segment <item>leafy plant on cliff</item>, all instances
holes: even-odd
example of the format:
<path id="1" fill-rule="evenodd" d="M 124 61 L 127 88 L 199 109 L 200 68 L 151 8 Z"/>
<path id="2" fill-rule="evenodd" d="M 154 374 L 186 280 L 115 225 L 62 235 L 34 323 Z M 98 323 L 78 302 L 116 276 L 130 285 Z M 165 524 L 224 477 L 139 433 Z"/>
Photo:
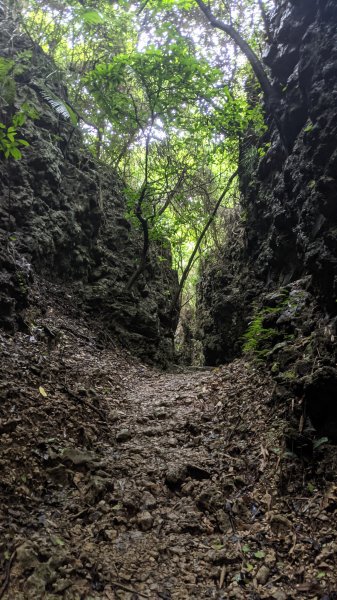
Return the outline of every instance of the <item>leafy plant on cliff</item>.
<path id="1" fill-rule="evenodd" d="M 266 327 L 265 324 L 266 319 L 272 315 L 279 315 L 284 307 L 288 304 L 288 295 L 285 295 L 284 299 L 274 307 L 264 307 L 256 313 L 254 317 L 248 326 L 247 330 L 243 335 L 243 352 L 252 354 L 259 358 L 263 358 L 270 350 L 270 344 L 281 334 L 278 330 L 272 327 Z"/>
<path id="2" fill-rule="evenodd" d="M 2 105 L 11 104 L 13 103 L 15 95 L 15 88 L 16 90 L 15 81 L 13 76 L 13 72 L 15 65 L 15 61 L 12 59 L 0 57 L 0 97 Z"/>
<path id="3" fill-rule="evenodd" d="M 293 334 L 282 332 L 274 327 L 267 327 L 266 323 L 273 324 L 284 310 L 288 311 L 298 306 L 298 300 L 294 297 L 289 297 L 289 290 L 282 287 L 278 301 L 274 300 L 277 304 L 274 306 L 265 306 L 258 310 L 256 312 L 246 331 L 242 337 L 244 343 L 242 348 L 244 353 L 249 353 L 258 358 L 264 358 L 268 353 L 276 340 L 281 337 L 282 341 L 288 341 L 293 339 Z"/>
<path id="4" fill-rule="evenodd" d="M 58 114 L 62 116 L 65 120 L 70 120 L 73 126 L 76 126 L 78 123 L 78 117 L 69 105 L 65 101 L 61 99 L 57 96 L 49 89 L 44 88 L 40 88 L 41 94 L 42 96 L 55 111 Z"/>
<path id="5" fill-rule="evenodd" d="M 23 112 L 19 112 L 13 116 L 11 123 L 8 127 L 3 123 L 0 122 L 0 150 L 3 154 L 6 159 L 11 158 L 17 160 L 21 159 L 22 155 L 20 148 L 29 146 L 29 143 L 25 140 L 17 137 L 18 133 L 18 128 L 22 126 L 25 122 L 26 118 L 25 114 Z"/>
<path id="6" fill-rule="evenodd" d="M 246 353 L 252 353 L 258 357 L 262 357 L 269 351 L 263 346 L 277 336 L 277 330 L 273 328 L 267 328 L 263 326 L 263 323 L 266 313 L 260 313 L 251 321 L 246 332 L 243 336 L 244 341 L 243 350 Z"/>
<path id="7" fill-rule="evenodd" d="M 17 53 L 14 58 L 9 58 L 0 56 L 0 105 L 3 121 L 0 121 L 0 153 L 7 159 L 12 158 L 18 161 L 22 156 L 22 149 L 29 146 L 28 141 L 20 137 L 20 129 L 25 123 L 28 118 L 33 119 L 37 117 L 36 112 L 29 102 L 25 102 L 17 98 L 17 89 L 16 78 L 23 75 L 31 62 L 32 54 L 28 49 Z"/>

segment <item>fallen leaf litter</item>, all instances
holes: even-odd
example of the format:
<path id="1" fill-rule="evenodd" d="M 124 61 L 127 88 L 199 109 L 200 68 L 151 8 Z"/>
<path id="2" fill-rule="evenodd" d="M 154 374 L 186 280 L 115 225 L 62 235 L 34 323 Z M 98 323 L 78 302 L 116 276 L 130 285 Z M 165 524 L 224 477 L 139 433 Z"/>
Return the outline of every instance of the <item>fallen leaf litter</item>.
<path id="1" fill-rule="evenodd" d="M 34 313 L 35 333 L 0 334 L 2 377 L 0 388 L 1 483 L 0 534 L 0 596 L 6 600 L 81 600 L 150 598 L 170 600 L 199 599 L 337 599 L 337 514 L 336 447 L 329 445 L 319 449 L 315 460 L 309 463 L 287 454 L 283 440 L 289 406 L 271 404 L 273 383 L 259 368 L 241 359 L 212 371 L 164 372 L 145 366 L 109 342 L 102 344 L 100 327 L 75 317 L 57 295 L 46 310 Z M 58 343 L 51 348 L 43 335 L 44 329 L 57 332 Z"/>

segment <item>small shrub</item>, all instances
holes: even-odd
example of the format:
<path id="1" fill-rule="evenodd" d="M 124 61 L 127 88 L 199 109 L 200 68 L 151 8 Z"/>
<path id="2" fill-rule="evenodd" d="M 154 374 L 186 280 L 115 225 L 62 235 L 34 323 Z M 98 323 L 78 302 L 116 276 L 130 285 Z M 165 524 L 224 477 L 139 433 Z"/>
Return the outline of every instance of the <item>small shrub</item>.
<path id="1" fill-rule="evenodd" d="M 17 114 L 13 116 L 11 125 L 8 127 L 4 124 L 0 122 L 0 150 L 4 155 L 6 159 L 11 157 L 17 160 L 21 158 L 22 154 L 19 147 L 26 147 L 30 145 L 26 140 L 17 138 L 18 132 L 17 128 L 24 124 L 26 117 L 22 112 L 18 112 Z"/>

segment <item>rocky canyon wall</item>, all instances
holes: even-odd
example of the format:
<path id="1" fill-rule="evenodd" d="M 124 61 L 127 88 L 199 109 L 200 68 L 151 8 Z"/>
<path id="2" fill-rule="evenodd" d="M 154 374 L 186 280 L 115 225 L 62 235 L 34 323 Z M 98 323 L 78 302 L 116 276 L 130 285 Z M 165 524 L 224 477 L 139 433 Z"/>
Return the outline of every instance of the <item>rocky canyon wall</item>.
<path id="1" fill-rule="evenodd" d="M 242 243 L 237 243 L 240 237 L 229 234 L 222 261 L 206 270 L 199 284 L 199 332 L 207 364 L 215 364 L 232 359 L 245 348 L 271 368 L 284 394 L 292 392 L 306 398 L 309 412 L 319 429 L 321 419 L 325 420 L 325 432 L 337 436 L 336 360 L 337 260 L 337 3 L 333 0 L 294 0 L 281 2 L 270 22 L 273 38 L 264 60 L 274 83 L 281 92 L 281 120 L 288 148 L 286 153 L 275 129 L 269 135 L 270 146 L 264 157 L 256 162 L 255 168 L 247 169 L 248 158 L 255 154 L 251 144 L 241 155 L 241 180 L 242 200 L 241 221 L 236 225 L 241 232 Z"/>
<path id="2" fill-rule="evenodd" d="M 84 311 L 104 320 L 110 332 L 134 352 L 146 360 L 165 362 L 172 357 L 175 320 L 169 313 L 169 306 L 177 285 L 177 276 L 171 268 L 170 252 L 165 241 L 158 243 L 150 258 L 148 270 L 128 293 L 124 287 L 136 268 L 142 245 L 141 233 L 133 228 L 125 216 L 126 204 L 123 192 L 123 183 L 116 174 L 97 164 L 84 147 L 81 132 L 59 114 L 44 98 L 41 92 L 46 86 L 59 98 L 67 99 L 66 89 L 61 85 L 55 68 L 39 48 L 9 25 L 3 27 L 0 42 L 1 56 L 22 63 L 22 68 L 15 73 L 16 94 L 12 105 L 2 103 L 0 121 L 7 124 L 16 108 L 26 101 L 35 112 L 34 120 L 28 119 L 20 133 L 29 143 L 21 160 L 7 159 L 2 155 L 0 161 L 0 325 L 11 330 L 24 321 L 24 309 L 29 303 L 29 290 L 33 278 L 59 283 L 68 292 L 79 311 Z"/>

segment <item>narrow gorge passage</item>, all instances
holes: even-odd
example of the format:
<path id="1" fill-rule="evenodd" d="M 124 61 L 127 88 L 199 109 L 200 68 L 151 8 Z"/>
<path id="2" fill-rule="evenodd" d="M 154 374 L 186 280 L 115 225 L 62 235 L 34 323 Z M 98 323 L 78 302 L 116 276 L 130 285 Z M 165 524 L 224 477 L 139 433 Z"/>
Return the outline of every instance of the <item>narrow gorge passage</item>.
<path id="1" fill-rule="evenodd" d="M 79 600 L 157 598 L 181 600 L 207 598 L 313 598 L 333 587 L 336 537 L 331 517 L 336 501 L 336 487 L 318 484 L 334 465 L 328 455 L 317 470 L 295 457 L 286 457 L 283 440 L 286 412 L 292 408 L 273 402 L 273 383 L 255 366 L 240 360 L 211 371 L 162 372 L 147 367 L 103 339 L 104 331 L 70 317 L 59 299 L 54 305 L 49 302 L 43 317 L 36 318 L 35 336 L 19 333 L 14 338 L 1 336 L 4 382 L 1 388 L 2 408 L 9 415 L 1 420 L 2 473 L 0 538 L 2 549 L 6 548 L 7 563 L 1 590 L 4 600 L 47 599 Z M 52 328 L 60 333 L 56 345 L 48 345 L 48 333 Z"/>
<path id="2" fill-rule="evenodd" d="M 0 0 L 0 600 L 337 600 L 337 0 Z"/>

